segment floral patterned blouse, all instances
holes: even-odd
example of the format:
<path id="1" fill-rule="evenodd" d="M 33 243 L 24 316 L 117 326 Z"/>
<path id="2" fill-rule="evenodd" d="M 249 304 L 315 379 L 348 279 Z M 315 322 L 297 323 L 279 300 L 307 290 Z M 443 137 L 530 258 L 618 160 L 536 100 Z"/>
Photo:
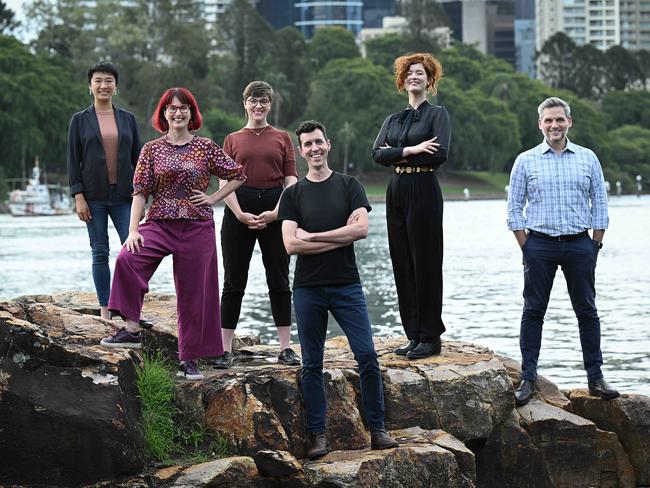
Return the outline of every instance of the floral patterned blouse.
<path id="1" fill-rule="evenodd" d="M 188 143 L 180 146 L 172 144 L 164 136 L 144 144 L 135 171 L 133 185 L 135 194 L 142 193 L 147 200 L 151 194 L 153 202 L 147 213 L 147 220 L 180 219 L 209 220 L 213 218 L 212 206 L 205 205 L 197 206 L 192 204 L 189 199 L 193 195 L 192 190 L 206 192 L 212 174 L 223 180 L 246 180 L 242 166 L 229 157 L 217 144 L 207 138 L 196 136 Z"/>

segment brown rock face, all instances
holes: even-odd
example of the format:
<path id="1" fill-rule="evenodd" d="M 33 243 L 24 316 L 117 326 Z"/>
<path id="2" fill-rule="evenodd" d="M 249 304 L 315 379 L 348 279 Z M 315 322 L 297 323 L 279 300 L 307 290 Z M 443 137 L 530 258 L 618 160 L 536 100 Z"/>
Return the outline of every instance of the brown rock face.
<path id="1" fill-rule="evenodd" d="M 390 487 L 417 488 L 474 488 L 474 483 L 462 474 L 455 457 L 452 453 L 436 445 L 430 444 L 414 444 L 385 451 L 335 451 L 317 461 L 304 463 L 305 476 L 309 486 L 319 486 L 335 488 L 357 487 L 362 488 Z"/>
<path id="2" fill-rule="evenodd" d="M 251 486 L 251 481 L 257 474 L 257 470 L 253 461 L 250 457 L 239 456 L 212 461 L 192 466 L 182 472 L 171 486 L 175 488 L 229 487 L 234 488 L 245 488 Z"/>
<path id="3" fill-rule="evenodd" d="M 0 304 L 0 460 L 0 482 L 72 486 L 101 479 L 117 478 L 140 471 L 144 465 L 138 428 L 139 406 L 134 387 L 135 372 L 134 359 L 129 352 L 109 351 L 99 346 L 99 340 L 113 332 L 111 324 L 94 316 L 84 315 L 51 303 L 51 297 L 34 298 Z"/>
<path id="4" fill-rule="evenodd" d="M 650 485 L 650 398 L 639 395 L 623 395 L 619 398 L 611 401 L 605 401 L 589 395 L 587 390 L 571 390 L 570 397 L 572 408 L 575 413 L 594 422 L 600 429 L 616 433 L 627 454 L 636 474 L 636 482 L 638 486 L 645 486 Z"/>
<path id="5" fill-rule="evenodd" d="M 634 477 L 632 469 L 616 436 L 611 433 L 599 431 L 594 423 L 558 408 L 533 399 L 528 405 L 519 408 L 493 432 L 486 444 L 477 454 L 479 486 L 528 487 L 564 487 L 568 488 L 609 487 L 634 487 Z"/>

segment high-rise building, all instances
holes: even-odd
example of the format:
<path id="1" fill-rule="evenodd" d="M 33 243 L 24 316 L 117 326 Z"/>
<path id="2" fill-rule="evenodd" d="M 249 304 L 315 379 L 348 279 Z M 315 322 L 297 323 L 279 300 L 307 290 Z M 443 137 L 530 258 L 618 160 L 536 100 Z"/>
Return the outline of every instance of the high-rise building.
<path id="1" fill-rule="evenodd" d="M 302 31 L 306 38 L 311 38 L 318 27 L 325 27 L 340 26 L 352 32 L 356 36 L 363 26 L 362 12 L 363 6 L 363 0 L 304 0 L 295 2 L 295 6 L 298 11 L 295 26 Z"/>
<path id="2" fill-rule="evenodd" d="M 468 44 L 474 44 L 478 50 L 515 64 L 515 38 L 514 30 L 515 8 L 514 0 L 439 0 L 449 20 L 453 38 L 458 41 Z"/>
<path id="3" fill-rule="evenodd" d="M 396 12 L 397 0 L 363 0 L 363 12 L 362 10 L 363 24 L 363 28 L 380 28 L 383 26 L 382 21 L 384 17 L 394 16 Z"/>
<path id="4" fill-rule="evenodd" d="M 557 32 L 563 32 L 571 38 L 577 45 L 592 44 L 600 49 L 605 50 L 614 45 L 620 44 L 620 19 L 619 0 L 536 0 L 536 47 L 539 52 L 547 40 Z"/>
<path id="5" fill-rule="evenodd" d="M 298 11 L 295 6 L 296 0 L 256 0 L 256 5 L 259 12 L 269 23 L 276 30 L 289 26 L 293 26 L 298 19 L 297 14 Z"/>
<path id="6" fill-rule="evenodd" d="M 620 0 L 620 42 L 622 46 L 628 49 L 635 50 L 643 49 L 650 50 L 650 1 L 646 0 Z"/>
<path id="7" fill-rule="evenodd" d="M 515 66 L 518 71 L 526 74 L 533 79 L 536 71 L 535 60 L 536 51 L 535 46 L 535 0 L 516 0 L 515 5 L 514 35 L 515 37 Z"/>

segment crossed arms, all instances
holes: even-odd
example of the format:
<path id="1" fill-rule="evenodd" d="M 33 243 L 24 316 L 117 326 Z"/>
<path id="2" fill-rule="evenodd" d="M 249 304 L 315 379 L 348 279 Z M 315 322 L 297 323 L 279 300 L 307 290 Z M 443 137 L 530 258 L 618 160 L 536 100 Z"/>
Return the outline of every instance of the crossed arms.
<path id="1" fill-rule="evenodd" d="M 297 222 L 285 219 L 282 223 L 282 235 L 286 251 L 289 255 L 298 254 L 308 255 L 323 253 L 335 249 L 347 246 L 353 242 L 367 237 L 368 233 L 368 212 L 365 207 L 361 207 L 354 210 L 350 215 L 345 225 L 333 230 L 322 232 L 311 233 L 299 228 Z"/>

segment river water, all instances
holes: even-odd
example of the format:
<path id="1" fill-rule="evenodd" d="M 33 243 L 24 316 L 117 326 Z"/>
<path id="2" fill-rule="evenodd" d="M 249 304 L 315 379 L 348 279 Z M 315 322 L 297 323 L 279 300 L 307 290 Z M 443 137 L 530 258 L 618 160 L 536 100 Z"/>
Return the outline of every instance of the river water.
<path id="1" fill-rule="evenodd" d="M 445 203 L 444 320 L 448 330 L 443 339 L 471 341 L 490 347 L 497 353 L 519 359 L 518 336 L 522 304 L 523 275 L 520 250 L 505 223 L 506 201 L 454 201 Z M 602 326 L 602 345 L 605 377 L 624 392 L 650 394 L 650 201 L 648 197 L 625 196 L 610 199 L 610 225 L 597 266 L 597 300 Z M 90 271 L 90 251 L 85 226 L 73 216 L 18 218 L 0 214 L 0 300 L 10 299 L 19 295 L 78 290 L 94 291 Z M 402 332 L 399 317 L 385 229 L 385 204 L 377 203 L 370 215 L 370 231 L 367 239 L 356 244 L 357 257 L 375 335 L 396 335 Z M 581 387 L 585 385 L 576 319 L 572 311 L 562 274 L 558 270 L 545 323 L 539 371 L 561 387 Z M 238 331 L 242 333 L 260 333 L 264 342 L 275 342 L 276 338 L 268 304 L 265 277 L 260 255 L 256 248 L 252 263 Z M 150 285 L 150 291 L 173 293 L 171 257 L 161 264 Z M 112 264 L 120 244 L 113 229 L 111 233 Z M 223 212 L 222 208 L 215 208 L 215 220 L 219 229 Z M 340 330 L 332 321 L 329 335 L 340 335 Z"/>

